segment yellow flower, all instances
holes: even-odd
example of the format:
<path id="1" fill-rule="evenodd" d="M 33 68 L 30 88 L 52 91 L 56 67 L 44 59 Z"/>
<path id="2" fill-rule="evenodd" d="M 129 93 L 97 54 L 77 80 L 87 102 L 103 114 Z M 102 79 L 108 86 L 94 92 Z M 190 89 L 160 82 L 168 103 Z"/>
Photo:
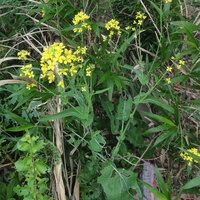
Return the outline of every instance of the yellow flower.
<path id="1" fill-rule="evenodd" d="M 184 61 L 180 60 L 179 59 L 179 63 L 180 65 L 184 65 L 186 63 Z"/>
<path id="2" fill-rule="evenodd" d="M 132 27 L 128 26 L 124 28 L 127 30 L 132 29 L 130 28 Z"/>
<path id="3" fill-rule="evenodd" d="M 83 93 L 84 92 L 86 91 L 86 87 L 82 87 L 81 89 Z"/>
<path id="4" fill-rule="evenodd" d="M 172 0 L 165 0 L 166 3 L 168 3 L 172 2 Z"/>
<path id="5" fill-rule="evenodd" d="M 122 32 L 120 31 L 119 31 L 116 33 L 120 36 Z"/>
<path id="6" fill-rule="evenodd" d="M 62 75 L 67 75 L 67 72 L 65 72 L 69 70 L 67 69 L 59 69 L 59 74 L 58 72 L 59 75 L 64 74 Z"/>
<path id="7" fill-rule="evenodd" d="M 170 76 L 169 78 L 166 78 L 167 83 L 170 84 L 171 82 Z"/>
<path id="8" fill-rule="evenodd" d="M 196 163 L 198 163 L 198 161 L 194 159 L 186 152 L 185 153 L 181 153 L 180 155 L 183 159 L 184 160 L 188 161 L 188 166 L 192 166 L 191 165 L 193 161 Z M 187 149 L 187 151 L 193 154 L 195 154 L 195 155 L 200 157 L 200 153 L 197 152 L 199 151 L 195 148 L 190 148 L 192 149 Z"/>
<path id="9" fill-rule="evenodd" d="M 180 69 L 181 67 L 181 65 L 177 65 L 177 69 Z"/>
<path id="10" fill-rule="evenodd" d="M 132 31 L 135 31 L 136 30 L 134 26 L 132 29 Z"/>
<path id="11" fill-rule="evenodd" d="M 119 22 L 116 20 L 113 19 L 111 20 L 108 22 L 107 22 L 105 26 L 107 30 L 114 29 L 119 30 L 120 29 Z"/>
<path id="12" fill-rule="evenodd" d="M 28 58 L 26 57 L 30 55 L 30 52 L 26 51 L 27 50 L 23 50 L 19 52 L 18 52 L 17 56 L 18 54 L 18 59 L 22 59 L 25 60 Z"/>
<path id="13" fill-rule="evenodd" d="M 173 56 L 170 58 L 173 60 L 176 58 Z"/>
<path id="14" fill-rule="evenodd" d="M 166 71 L 171 72 L 172 71 L 172 67 L 168 66 L 167 67 Z"/>
<path id="15" fill-rule="evenodd" d="M 86 14 L 81 11 L 82 12 L 80 12 L 76 15 L 75 16 L 72 22 L 73 22 L 74 25 L 76 25 L 80 22 L 84 22 L 82 21 L 89 19 L 90 17 Z"/>
<path id="16" fill-rule="evenodd" d="M 58 84 L 57 86 L 62 86 L 60 87 L 64 88 L 64 81 L 62 79 Z"/>
<path id="17" fill-rule="evenodd" d="M 32 83 L 33 84 L 28 84 L 26 85 L 26 89 L 30 90 L 31 88 L 36 86 L 36 84 Z"/>
<path id="18" fill-rule="evenodd" d="M 42 17 L 46 16 L 45 15 L 45 9 L 43 7 L 42 13 Z"/>
<path id="19" fill-rule="evenodd" d="M 143 20 L 142 22 L 142 20 L 138 20 L 138 24 L 141 25 L 142 25 Z"/>

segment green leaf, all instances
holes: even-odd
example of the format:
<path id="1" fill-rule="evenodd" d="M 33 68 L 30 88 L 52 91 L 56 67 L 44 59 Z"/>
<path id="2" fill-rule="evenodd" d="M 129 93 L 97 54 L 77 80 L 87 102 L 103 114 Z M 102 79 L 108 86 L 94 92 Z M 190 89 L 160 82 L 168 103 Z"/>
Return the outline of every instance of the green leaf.
<path id="1" fill-rule="evenodd" d="M 133 195 L 129 192 L 131 188 L 132 189 L 136 192 L 137 191 L 138 192 L 140 197 L 142 196 L 141 193 L 140 189 L 137 183 L 137 174 L 133 173 L 131 170 L 119 169 L 115 168 L 112 163 L 108 162 L 106 162 L 106 163 L 101 171 L 101 175 L 102 176 L 98 177 L 97 182 L 101 184 L 106 195 L 107 199 L 112 200 L 133 200 Z"/>
<path id="2" fill-rule="evenodd" d="M 200 176 L 196 177 L 191 180 L 182 187 L 181 189 L 185 190 L 188 189 L 199 186 L 200 184 Z"/>
<path id="3" fill-rule="evenodd" d="M 88 117 L 87 113 L 86 113 L 84 108 L 80 106 L 72 108 L 70 108 L 56 114 L 48 115 L 47 117 L 41 118 L 38 120 L 40 122 L 45 121 L 58 119 L 66 117 L 75 117 L 79 119 L 87 119 L 87 115 Z"/>
<path id="4" fill-rule="evenodd" d="M 163 178 L 162 177 L 161 173 L 159 172 L 161 171 L 159 171 L 157 166 L 155 166 L 155 171 L 158 183 L 158 187 L 161 189 L 162 193 L 166 196 L 168 196 L 168 191 L 166 190 L 166 186 Z"/>
<path id="5" fill-rule="evenodd" d="M 119 103 L 117 107 L 116 119 L 126 121 L 129 119 L 130 115 L 133 105 L 132 97 L 129 95 L 127 100 L 125 100 L 122 98 L 121 98 Z"/>
<path id="6" fill-rule="evenodd" d="M 41 174 L 45 174 L 47 170 L 47 166 L 48 167 L 43 161 L 38 161 L 40 162 L 37 162 L 35 166 L 37 169 Z"/>
<path id="7" fill-rule="evenodd" d="M 29 156 L 27 157 L 22 160 L 21 159 L 16 162 L 15 161 L 15 166 L 18 172 L 26 171 L 30 169 L 30 168 L 33 164 L 32 163 L 32 158 Z"/>
<path id="8" fill-rule="evenodd" d="M 107 88 L 105 89 L 99 90 L 94 93 L 95 94 L 100 94 L 105 92 L 109 90 L 111 88 Z"/>
<path id="9" fill-rule="evenodd" d="M 147 116 L 154 119 L 165 123 L 171 126 L 175 126 L 175 124 L 170 120 L 166 118 L 159 115 L 158 115 L 151 113 L 143 112 L 142 114 L 143 116 Z"/>
<path id="10" fill-rule="evenodd" d="M 103 146 L 104 144 L 105 146 L 106 142 L 103 136 L 100 135 L 101 132 L 100 131 L 96 131 L 92 134 L 92 138 L 89 143 L 90 148 L 92 151 L 99 152 L 102 150 Z"/>
<path id="11" fill-rule="evenodd" d="M 141 181 L 147 189 L 151 192 L 157 197 L 161 200 L 168 200 L 168 199 L 165 195 L 161 193 L 152 186 L 145 182 Z"/>
<path id="12" fill-rule="evenodd" d="M 140 103 L 151 103 L 161 107 L 166 110 L 172 113 L 174 113 L 174 109 L 168 104 L 160 99 L 156 98 L 152 96 L 148 96 L 143 102 Z"/>
<path id="13" fill-rule="evenodd" d="M 133 70 L 136 74 L 137 75 L 139 80 L 142 85 L 144 85 L 148 84 L 149 80 L 147 75 L 145 73 L 138 69 L 133 69 Z"/>
<path id="14" fill-rule="evenodd" d="M 167 138 L 173 136 L 171 135 L 175 135 L 177 132 L 177 130 L 175 129 L 171 129 L 167 131 L 159 136 L 156 140 L 153 146 L 155 147 L 155 146 L 159 144 Z"/>
<path id="15" fill-rule="evenodd" d="M 38 142 L 32 145 L 32 152 L 35 153 L 39 151 L 44 148 L 44 141 L 43 140 L 39 140 Z"/>
<path id="16" fill-rule="evenodd" d="M 34 127 L 34 125 L 28 125 L 24 126 L 13 127 L 6 129 L 6 131 L 11 132 L 18 132 L 29 129 Z"/>
<path id="17" fill-rule="evenodd" d="M 33 124 L 32 124 L 21 117 L 17 115 L 16 114 L 9 111 L 7 112 L 10 117 L 15 120 L 22 125 L 32 125 L 33 127 Z"/>

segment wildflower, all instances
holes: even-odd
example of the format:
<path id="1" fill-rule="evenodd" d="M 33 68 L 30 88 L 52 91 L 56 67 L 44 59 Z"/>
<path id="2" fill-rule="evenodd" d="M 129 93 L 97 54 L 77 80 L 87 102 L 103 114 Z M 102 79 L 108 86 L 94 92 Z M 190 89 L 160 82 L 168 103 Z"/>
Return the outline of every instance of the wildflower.
<path id="1" fill-rule="evenodd" d="M 180 69 L 181 67 L 181 65 L 177 65 L 177 69 Z"/>
<path id="2" fill-rule="evenodd" d="M 166 78 L 167 83 L 170 84 L 171 82 L 170 76 L 169 78 Z"/>
<path id="3" fill-rule="evenodd" d="M 58 84 L 57 86 L 62 86 L 60 87 L 64 88 L 64 81 L 62 79 Z"/>
<path id="4" fill-rule="evenodd" d="M 73 22 L 74 25 L 79 25 L 77 24 L 82 23 L 81 28 L 75 28 L 72 30 L 76 33 L 77 32 L 81 33 L 83 30 L 83 28 L 90 30 L 92 29 L 90 25 L 84 21 L 90 18 L 89 16 L 81 11 L 82 12 L 80 12 L 76 15 L 75 16 L 72 22 Z"/>
<path id="5" fill-rule="evenodd" d="M 134 31 L 136 30 L 134 26 L 131 30 Z"/>
<path id="6" fill-rule="evenodd" d="M 137 13 L 135 17 L 136 20 L 133 21 L 133 25 L 134 24 L 142 25 L 144 19 L 146 19 L 146 15 L 145 17 L 144 13 L 141 13 L 140 11 L 138 12 Z M 137 20 L 139 21 L 136 21 Z"/>
<path id="7" fill-rule="evenodd" d="M 132 29 L 130 28 L 132 27 L 128 26 L 124 28 L 127 30 Z"/>
<path id="8" fill-rule="evenodd" d="M 166 3 L 168 3 L 172 2 L 172 0 L 165 0 Z"/>
<path id="9" fill-rule="evenodd" d="M 28 58 L 26 57 L 30 55 L 30 52 L 26 51 L 27 50 L 23 50 L 19 52 L 18 52 L 17 56 L 18 54 L 18 59 L 22 59 L 25 60 Z"/>
<path id="10" fill-rule="evenodd" d="M 170 58 L 173 60 L 176 58 L 173 56 Z"/>
<path id="11" fill-rule="evenodd" d="M 137 38 L 137 34 L 135 33 L 133 36 L 134 40 L 135 39 Z"/>
<path id="12" fill-rule="evenodd" d="M 171 72 L 172 71 L 172 67 L 168 66 L 167 67 L 166 71 Z"/>
<path id="13" fill-rule="evenodd" d="M 34 75 L 32 69 L 32 64 L 30 64 L 28 65 L 22 66 L 21 71 L 22 69 L 22 73 L 20 73 L 20 76 L 26 76 L 30 78 L 34 78 Z"/>
<path id="14" fill-rule="evenodd" d="M 30 90 L 31 88 L 36 86 L 36 84 L 32 83 L 33 84 L 28 84 L 26 85 L 26 89 Z"/>
<path id="15" fill-rule="evenodd" d="M 45 9 L 43 7 L 42 12 L 42 17 L 46 16 L 45 15 Z"/>
<path id="16" fill-rule="evenodd" d="M 86 76 L 91 76 L 91 68 L 88 66 L 87 65 L 86 72 Z"/>
<path id="17" fill-rule="evenodd" d="M 142 22 L 142 20 L 138 20 L 138 24 L 141 25 L 142 25 L 143 20 Z"/>
<path id="18" fill-rule="evenodd" d="M 198 161 L 194 159 L 190 156 L 189 155 L 187 152 L 185 153 L 181 153 L 180 155 L 183 159 L 184 160 L 188 161 L 188 166 L 191 166 L 192 162 L 195 161 L 193 162 L 198 163 Z M 195 154 L 195 155 L 200 157 L 200 152 L 199 154 L 196 148 L 190 148 L 192 149 L 188 149 L 187 151 L 193 154 Z"/>
<path id="19" fill-rule="evenodd" d="M 69 70 L 67 69 L 59 69 L 59 74 L 58 72 L 59 75 L 64 74 L 62 75 L 67 75 L 67 72 L 65 72 Z"/>
<path id="20" fill-rule="evenodd" d="M 120 36 L 122 32 L 120 31 L 119 31 L 116 33 Z"/>
<path id="21" fill-rule="evenodd" d="M 72 66 L 69 71 L 72 77 L 75 73 L 77 73 L 77 69 L 76 71 L 75 66 Z"/>
<path id="22" fill-rule="evenodd" d="M 179 59 L 179 63 L 180 65 L 184 65 L 186 63 L 184 61 L 180 60 Z"/>
<path id="23" fill-rule="evenodd" d="M 76 15 L 75 16 L 72 22 L 73 22 L 74 25 L 78 25 L 77 24 L 84 21 L 85 20 L 89 19 L 90 17 L 86 14 L 81 11 L 82 12 L 80 12 Z"/>
<path id="24" fill-rule="evenodd" d="M 86 90 L 86 87 L 82 87 L 81 90 L 83 92 L 87 91 Z"/>
<path id="25" fill-rule="evenodd" d="M 107 30 L 114 29 L 119 30 L 120 29 L 119 22 L 113 19 L 111 20 L 108 22 L 107 22 L 105 26 Z"/>

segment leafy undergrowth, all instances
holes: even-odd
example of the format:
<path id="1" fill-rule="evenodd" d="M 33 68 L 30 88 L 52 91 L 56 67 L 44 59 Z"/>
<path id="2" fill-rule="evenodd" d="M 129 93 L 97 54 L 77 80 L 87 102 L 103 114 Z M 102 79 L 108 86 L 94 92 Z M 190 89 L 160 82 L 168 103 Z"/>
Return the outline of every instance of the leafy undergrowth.
<path id="1" fill-rule="evenodd" d="M 199 187 L 200 183 L 199 168 L 200 159 L 199 146 L 200 97 L 199 26 L 198 4 L 195 0 L 189 2 L 176 0 L 156 1 L 121 1 L 115 0 L 111 1 L 89 0 L 78 1 L 50 0 L 41 1 L 27 0 L 2 0 L 0 4 L 1 11 L 0 44 L 0 96 L 0 115 L 1 119 L 0 130 L 0 187 L 0 199 L 11 200 L 15 199 L 36 200 L 54 199 L 63 200 L 69 199 L 82 200 L 117 200 L 148 199 L 145 192 L 144 186 L 161 200 L 182 199 L 186 198 L 197 199 L 200 193 Z M 143 177 L 144 173 L 143 166 L 145 162 L 154 164 L 156 177 L 156 188 L 144 181 Z"/>

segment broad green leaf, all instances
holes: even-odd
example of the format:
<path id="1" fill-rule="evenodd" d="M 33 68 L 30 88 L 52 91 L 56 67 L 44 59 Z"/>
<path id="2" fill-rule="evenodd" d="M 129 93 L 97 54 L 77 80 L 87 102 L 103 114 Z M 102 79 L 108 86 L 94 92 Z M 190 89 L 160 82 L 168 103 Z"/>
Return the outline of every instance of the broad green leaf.
<path id="1" fill-rule="evenodd" d="M 165 195 L 161 193 L 152 186 L 145 182 L 141 181 L 147 189 L 151 192 L 157 197 L 161 200 L 168 200 L 168 199 Z"/>
<path id="2" fill-rule="evenodd" d="M 38 161 L 40 162 L 37 162 L 35 166 L 37 169 L 41 174 L 45 174 L 47 170 L 47 166 L 48 167 L 43 161 Z"/>
<path id="3" fill-rule="evenodd" d="M 165 123 L 171 126 L 175 126 L 175 124 L 170 120 L 166 118 L 156 114 L 144 112 L 145 113 L 142 113 L 143 116 L 147 116 L 151 118 Z"/>
<path id="4" fill-rule="evenodd" d="M 133 104 L 132 97 L 129 95 L 127 100 L 125 100 L 122 98 L 121 98 L 119 103 L 117 107 L 116 119 L 126 121 L 129 119 Z"/>
<path id="5" fill-rule="evenodd" d="M 133 69 L 133 70 L 136 74 L 141 84 L 144 85 L 148 84 L 149 80 L 147 75 L 145 73 L 138 69 Z"/>
<path id="6" fill-rule="evenodd" d="M 44 148 L 44 141 L 43 140 L 39 140 L 39 141 L 32 145 L 32 152 L 35 153 L 39 151 L 43 148 Z"/>
<path id="7" fill-rule="evenodd" d="M 15 166 L 18 172 L 26 171 L 29 170 L 31 165 L 33 165 L 32 160 L 30 156 L 27 157 L 22 160 L 21 159 L 16 162 L 15 161 Z"/>
<path id="8" fill-rule="evenodd" d="M 112 200 L 133 200 L 132 194 L 129 192 L 131 188 L 132 189 L 140 194 L 141 197 L 141 195 L 140 188 L 138 187 L 137 180 L 137 174 L 136 174 L 131 171 L 130 171 L 123 169 L 118 169 L 113 166 L 112 163 L 107 162 L 107 164 L 101 171 L 101 175 L 98 179 L 98 183 L 100 183 L 101 184 L 106 195 L 107 199 Z"/>
<path id="9" fill-rule="evenodd" d="M 25 126 L 12 127 L 7 129 L 6 130 L 6 131 L 11 132 L 18 132 L 29 129 L 35 126 L 33 125 L 27 125 Z"/>
<path id="10" fill-rule="evenodd" d="M 185 190 L 188 189 L 199 186 L 200 184 L 200 176 L 196 177 L 191 180 L 182 187 L 181 189 Z"/>

